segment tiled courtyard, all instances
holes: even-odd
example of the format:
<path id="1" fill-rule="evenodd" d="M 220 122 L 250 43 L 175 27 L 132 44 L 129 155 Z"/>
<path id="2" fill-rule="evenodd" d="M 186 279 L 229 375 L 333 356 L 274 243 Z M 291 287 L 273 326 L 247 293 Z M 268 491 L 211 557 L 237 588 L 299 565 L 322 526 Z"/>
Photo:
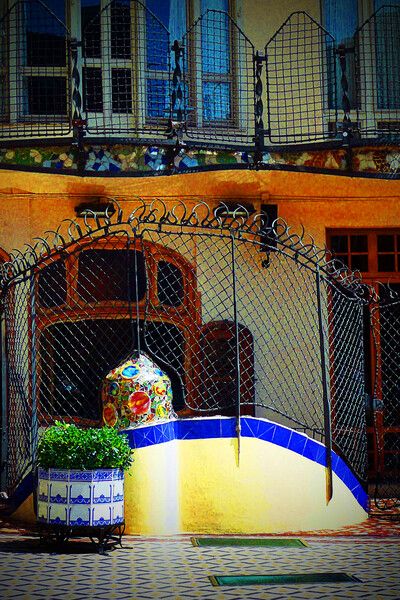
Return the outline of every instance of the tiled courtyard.
<path id="1" fill-rule="evenodd" d="M 98 554 L 87 540 L 69 542 L 64 550 L 56 552 L 39 546 L 36 534 L 4 524 L 0 536 L 0 598 L 40 599 L 49 598 L 69 600 L 114 598 L 121 600 L 205 598 L 216 599 L 327 599 L 362 598 L 376 600 L 387 598 L 400 599 L 400 521 L 370 519 L 367 525 L 330 532 L 305 533 L 300 536 L 308 545 L 300 548 L 280 547 L 194 547 L 189 536 L 176 536 L 160 538 L 125 536 L 123 546 L 103 556 Z M 208 576 L 215 575 L 257 575 L 326 572 L 344 572 L 358 578 L 362 582 L 284 585 L 250 585 L 238 587 L 213 587 Z"/>

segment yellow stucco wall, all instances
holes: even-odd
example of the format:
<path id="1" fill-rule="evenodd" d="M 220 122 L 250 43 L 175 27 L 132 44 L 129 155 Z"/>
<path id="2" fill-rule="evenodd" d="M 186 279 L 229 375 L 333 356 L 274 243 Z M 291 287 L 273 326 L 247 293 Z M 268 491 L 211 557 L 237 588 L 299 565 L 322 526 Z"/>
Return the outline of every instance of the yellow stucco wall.
<path id="1" fill-rule="evenodd" d="M 0 246 L 8 251 L 15 247 L 19 247 L 36 236 L 42 235 L 46 229 L 55 229 L 63 218 L 75 218 L 74 207 L 86 199 L 101 196 L 120 197 L 125 212 L 129 213 L 134 204 L 122 198 L 144 197 L 181 198 L 191 204 L 195 203 L 194 197 L 205 199 L 213 204 L 220 199 L 250 201 L 258 208 L 261 203 L 277 203 L 279 215 L 296 228 L 303 224 L 319 245 L 325 244 L 325 229 L 335 227 L 400 227 L 400 181 L 275 171 L 225 171 L 142 178 L 95 178 L 61 175 L 0 171 Z"/>

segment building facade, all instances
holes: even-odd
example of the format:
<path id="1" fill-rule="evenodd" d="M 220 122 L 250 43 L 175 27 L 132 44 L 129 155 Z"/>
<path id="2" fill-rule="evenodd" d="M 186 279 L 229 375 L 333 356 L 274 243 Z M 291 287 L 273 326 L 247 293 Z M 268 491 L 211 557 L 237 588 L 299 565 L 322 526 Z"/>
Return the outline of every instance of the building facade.
<path id="1" fill-rule="evenodd" d="M 175 411 L 181 419 L 222 414 L 227 418 L 266 419 L 327 443 L 327 405 L 330 409 L 333 449 L 370 492 L 378 481 L 378 499 L 397 495 L 400 445 L 397 349 L 400 342 L 399 311 L 396 294 L 400 281 L 399 137 L 400 131 L 399 79 L 400 5 L 375 0 L 278 2 L 259 0 L 68 0 L 2 1 L 0 12 L 0 189 L 1 195 L 0 244 L 3 267 L 3 484 L 14 495 L 30 471 L 37 432 L 58 417 L 89 425 L 101 423 L 100 379 L 133 349 L 144 348 L 171 376 Z M 369 289 L 359 292 L 352 271 L 360 272 Z M 276 515 L 271 526 L 252 521 L 252 531 L 278 528 Z M 367 445 L 368 467 L 358 464 L 364 441 Z M 196 472 L 188 464 L 186 476 L 196 488 Z M 322 293 L 314 287 L 322 268 Z M 188 500 L 186 515 L 190 515 L 196 501 Z M 217 515 L 233 513 L 218 504 Z M 360 310 L 353 315 L 351 296 Z M 143 527 L 132 519 L 132 531 Z M 161 451 L 153 461 L 166 461 Z M 185 528 L 195 527 L 188 516 Z"/>

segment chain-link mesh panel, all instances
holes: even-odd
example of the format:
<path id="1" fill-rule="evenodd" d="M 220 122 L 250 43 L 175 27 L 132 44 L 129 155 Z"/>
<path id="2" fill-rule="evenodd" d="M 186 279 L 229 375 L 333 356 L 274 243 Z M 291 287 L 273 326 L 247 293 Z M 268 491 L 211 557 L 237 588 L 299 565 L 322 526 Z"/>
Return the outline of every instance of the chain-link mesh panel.
<path id="1" fill-rule="evenodd" d="M 105 6 L 103 10 L 89 20 L 83 28 L 83 77 L 84 109 L 87 119 L 87 131 L 91 134 L 129 135 L 145 137 L 164 134 L 170 114 L 171 99 L 170 82 L 170 44 L 169 33 L 159 19 L 140 2 L 135 0 L 114 0 Z"/>
<path id="2" fill-rule="evenodd" d="M 254 66 L 253 62 L 254 46 L 227 13 L 215 10 L 207 10 L 192 26 L 183 37 L 184 56 L 183 82 L 185 131 L 188 138 L 207 141 L 222 140 L 229 143 L 251 142 L 254 136 L 254 105 L 255 97 Z"/>
<path id="3" fill-rule="evenodd" d="M 325 280 L 325 290 L 324 296 L 326 303 L 324 312 L 327 317 L 326 324 L 329 352 L 332 435 L 334 446 L 348 460 L 356 474 L 362 478 L 366 477 L 366 422 L 363 337 L 363 304 L 344 288 L 334 284 L 328 285 Z"/>
<path id="4" fill-rule="evenodd" d="M 268 417 L 321 438 L 323 434 L 323 414 L 321 364 L 315 272 L 302 267 L 279 251 L 271 253 L 268 267 L 263 266 L 263 255 L 259 253 L 260 248 L 249 241 L 237 241 L 235 258 L 238 313 L 239 321 L 245 324 L 253 334 L 254 346 L 256 403 L 260 408 L 257 415 Z"/>
<path id="5" fill-rule="evenodd" d="M 334 38 L 307 14 L 303 12 L 296 12 L 291 15 L 266 45 L 265 51 L 267 59 L 266 68 L 266 85 L 268 120 L 268 138 L 273 143 L 286 144 L 326 140 L 336 134 L 329 129 L 327 113 L 329 98 L 331 106 L 336 106 L 336 74 L 334 50 Z M 337 112 L 333 121 L 337 122 Z"/>
<path id="6" fill-rule="evenodd" d="M 377 363 L 374 394 L 377 402 L 374 417 L 375 445 L 377 452 L 377 466 L 375 496 L 379 509 L 393 508 L 393 499 L 397 499 L 397 507 L 400 503 L 400 368 L 398 358 L 400 350 L 400 298 L 397 294 L 392 292 L 391 287 L 380 285 L 378 304 L 372 307 L 371 314 L 371 320 L 375 344 Z"/>
<path id="7" fill-rule="evenodd" d="M 6 326 L 7 378 L 7 455 L 3 458 L 6 470 L 6 476 L 8 487 L 14 488 L 30 470 L 32 462 L 32 455 L 36 440 L 36 435 L 33 418 L 37 416 L 32 413 L 32 381 L 30 365 L 31 353 L 30 355 L 29 341 L 32 335 L 32 325 L 29 317 L 32 303 L 32 277 L 20 278 L 9 287 L 3 299 L 3 307 Z"/>
<path id="8" fill-rule="evenodd" d="M 357 107 L 357 119 L 360 132 L 363 137 L 374 137 L 381 141 L 388 142 L 399 139 L 400 129 L 400 6 L 384 6 L 375 13 L 357 30 L 354 39 L 356 58 Z"/>
<path id="9" fill-rule="evenodd" d="M 39 0 L 16 2 L 0 21 L 0 139 L 58 136 L 68 135 L 71 131 L 70 62 L 70 35 L 64 24 L 66 18 L 65 10 L 60 3 L 48 2 L 49 7 Z"/>
<path id="10" fill-rule="evenodd" d="M 330 448 L 329 401 L 332 397 L 332 429 L 337 448 L 359 476 L 363 476 L 365 429 L 362 434 L 364 405 L 360 342 L 362 338 L 361 302 L 350 281 L 341 288 L 332 286 L 336 277 L 324 266 L 322 287 L 317 285 L 322 254 L 290 232 L 283 223 L 267 228 L 267 215 L 247 226 L 243 218 L 225 223 L 211 214 L 200 221 L 196 214 L 168 212 L 161 202 L 160 207 L 141 208 L 124 223 L 121 210 L 104 228 L 97 219 L 97 229 L 69 223 L 66 238 L 56 232 L 52 243 L 43 239 L 40 253 L 37 244 L 2 268 L 7 338 L 9 452 L 8 487 L 13 490 L 34 459 L 38 431 L 58 418 L 86 425 L 101 423 L 100 388 L 105 375 L 131 353 L 144 351 L 171 377 L 174 409 L 182 415 L 222 414 L 229 415 L 249 414 L 269 418 L 323 440 Z"/>

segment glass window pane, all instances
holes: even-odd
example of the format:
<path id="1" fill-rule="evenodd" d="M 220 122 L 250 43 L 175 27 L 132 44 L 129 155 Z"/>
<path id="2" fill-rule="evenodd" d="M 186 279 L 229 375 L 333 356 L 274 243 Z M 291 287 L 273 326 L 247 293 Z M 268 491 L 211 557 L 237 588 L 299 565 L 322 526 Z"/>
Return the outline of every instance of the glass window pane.
<path id="1" fill-rule="evenodd" d="M 79 254 L 77 291 L 81 298 L 87 302 L 108 301 L 106 300 L 136 301 L 135 251 L 119 250 L 85 250 Z M 142 253 L 136 252 L 137 268 L 138 298 L 143 299 L 146 288 L 146 279 L 144 259 Z"/>
<path id="2" fill-rule="evenodd" d="M 347 235 L 332 235 L 330 241 L 330 248 L 332 252 L 339 253 L 344 253 L 348 252 L 348 239 Z"/>
<path id="3" fill-rule="evenodd" d="M 40 306 L 48 308 L 62 305 L 62 304 L 66 303 L 67 292 L 66 271 L 65 262 L 60 259 L 44 267 L 39 274 L 38 281 L 38 298 Z"/>
<path id="4" fill-rule="evenodd" d="M 81 22 L 83 41 L 83 53 L 86 58 L 101 58 L 101 42 L 100 5 L 100 0 L 81 0 Z"/>
<path id="5" fill-rule="evenodd" d="M 378 255 L 378 271 L 381 272 L 391 272 L 395 271 L 395 255 L 393 254 L 386 254 L 382 255 Z"/>
<path id="6" fill-rule="evenodd" d="M 358 270 L 362 272 L 368 272 L 368 255 L 352 255 L 351 258 L 351 269 L 354 270 Z"/>
<path id="7" fill-rule="evenodd" d="M 377 238 L 377 242 L 378 252 L 392 252 L 395 250 L 394 245 L 394 235 L 386 234 L 384 235 L 378 235 Z"/>
<path id="8" fill-rule="evenodd" d="M 149 117 L 163 117 L 167 118 L 169 116 L 170 100 L 168 89 L 169 88 L 168 81 L 153 79 L 147 79 L 147 113 Z"/>
<path id="9" fill-rule="evenodd" d="M 93 112 L 103 112 L 102 70 L 101 68 L 84 68 L 83 73 L 84 106 L 85 110 Z"/>
<path id="10" fill-rule="evenodd" d="M 322 8 L 322 23 L 325 28 L 335 39 L 337 47 L 342 43 L 347 47 L 351 47 L 354 45 L 353 38 L 354 33 L 359 24 L 358 9 L 358 0 L 322 0 L 321 4 Z M 338 73 L 338 62 L 336 66 L 337 75 L 336 80 L 336 91 L 334 88 L 334 62 L 329 62 L 327 66 L 329 71 L 328 76 L 329 87 L 328 94 L 328 108 L 341 108 L 341 101 L 343 92 L 341 86 L 341 79 Z M 348 94 L 352 108 L 356 108 L 355 79 L 355 63 L 354 54 L 347 53 L 346 56 L 346 75 L 349 87 Z"/>
<path id="11" fill-rule="evenodd" d="M 111 7 L 111 58 L 116 59 L 129 59 L 131 56 L 131 21 L 130 0 L 116 0 Z"/>
<path id="12" fill-rule="evenodd" d="M 350 238 L 350 248 L 351 252 L 367 252 L 368 250 L 368 236 L 366 235 L 351 235 Z"/>
<path id="13" fill-rule="evenodd" d="M 225 121 L 231 119 L 231 87 L 229 83 L 224 83 L 220 82 L 216 83 L 212 82 L 205 82 L 203 85 L 203 118 L 207 121 Z"/>
<path id="14" fill-rule="evenodd" d="M 175 0 L 164 0 L 161 2 L 158 0 L 147 0 L 146 5 L 148 9 L 146 13 L 146 46 L 147 68 L 155 70 L 167 70 L 170 53 L 170 48 L 175 40 L 181 40 L 187 28 L 186 2 Z M 168 31 L 170 40 L 168 43 Z"/>
<path id="15" fill-rule="evenodd" d="M 58 115 L 66 116 L 67 110 L 67 84 L 65 76 L 55 77 L 39 76 L 37 77 L 28 77 L 24 78 L 25 89 L 24 102 L 22 109 L 24 115 Z"/>
<path id="16" fill-rule="evenodd" d="M 128 69 L 112 69 L 112 113 L 130 113 L 132 110 L 132 92 L 131 71 Z"/>
<path id="17" fill-rule="evenodd" d="M 347 266 L 349 266 L 349 259 L 347 254 L 345 255 L 343 255 L 335 254 L 335 264 L 337 268 L 341 268 L 342 266 L 341 262 L 342 263 Z"/>
<path id="18" fill-rule="evenodd" d="M 206 14 L 201 23 L 202 68 L 204 73 L 212 73 L 225 74 L 230 72 L 230 51 L 229 32 L 230 22 L 227 14 L 212 11 Z M 216 8 L 215 4 L 223 6 L 222 10 L 227 10 L 226 6 L 228 2 L 208 2 L 202 2 L 202 12 L 208 8 Z"/>
<path id="19" fill-rule="evenodd" d="M 39 66 L 62 67 L 66 65 L 67 48 L 66 43 L 65 14 L 65 4 L 64 0 L 46 0 L 46 4 L 47 8 L 39 2 L 25 3 L 21 4 L 21 11 L 24 11 L 24 16 L 26 24 L 26 48 L 21 48 L 22 51 L 26 50 L 26 65 L 34 67 Z"/>
<path id="20" fill-rule="evenodd" d="M 380 0 L 375 2 L 375 8 L 380 9 L 374 19 L 375 33 L 376 73 L 377 101 L 378 108 L 385 109 L 394 109 L 399 108 L 400 104 L 399 98 L 400 94 L 400 81 L 398 74 L 400 67 L 400 5 L 398 1 L 392 2 L 383 2 L 387 5 L 383 9 L 383 4 Z"/>
<path id="21" fill-rule="evenodd" d="M 182 303 L 184 295 L 183 280 L 183 275 L 179 268 L 169 262 L 163 261 L 158 262 L 157 287 L 157 292 L 160 303 L 170 306 L 178 306 Z"/>

